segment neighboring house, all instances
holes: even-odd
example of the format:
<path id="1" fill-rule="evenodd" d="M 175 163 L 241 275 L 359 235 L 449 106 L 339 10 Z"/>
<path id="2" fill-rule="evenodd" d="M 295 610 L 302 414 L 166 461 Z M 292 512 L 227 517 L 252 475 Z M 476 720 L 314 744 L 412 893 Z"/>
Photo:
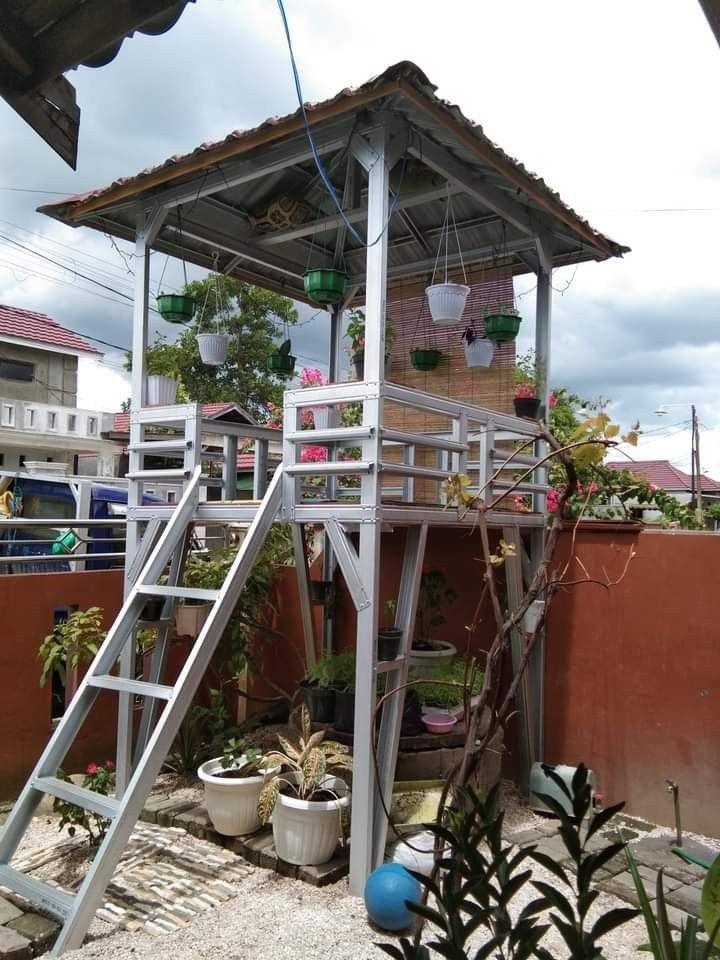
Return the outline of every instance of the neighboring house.
<path id="1" fill-rule="evenodd" d="M 80 357 L 102 358 L 102 354 L 75 333 L 61 326 L 45 314 L 0 304 L 0 469 L 17 470 L 32 462 L 66 463 L 69 474 L 77 472 L 78 456 L 92 453 L 98 465 L 97 475 L 110 476 L 115 474 L 116 447 L 101 436 L 112 425 L 112 415 L 77 408 L 78 362 Z"/>
<path id="2" fill-rule="evenodd" d="M 629 470 L 646 480 L 650 484 L 671 494 L 682 504 L 689 504 L 692 496 L 692 479 L 690 475 L 674 466 L 667 460 L 649 460 L 645 461 L 614 461 L 606 464 L 609 468 L 617 470 Z M 720 503 L 720 482 L 702 474 L 700 478 L 700 485 L 703 507 Z M 646 521 L 660 515 L 655 511 L 644 510 L 643 514 Z"/>

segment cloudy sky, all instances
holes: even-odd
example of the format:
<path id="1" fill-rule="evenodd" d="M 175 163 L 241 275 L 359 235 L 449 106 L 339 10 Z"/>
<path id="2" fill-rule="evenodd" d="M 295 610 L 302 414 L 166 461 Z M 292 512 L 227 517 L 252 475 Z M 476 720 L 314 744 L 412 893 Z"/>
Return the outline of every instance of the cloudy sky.
<path id="1" fill-rule="evenodd" d="M 306 99 L 320 99 L 364 81 L 398 60 L 413 59 L 438 87 L 438 95 L 455 102 L 503 148 L 541 176 L 597 228 L 633 249 L 623 260 L 558 271 L 555 276 L 552 380 L 586 395 L 612 399 L 611 413 L 625 423 L 638 416 L 646 432 L 638 458 L 668 457 L 681 466 L 688 467 L 690 403 L 697 404 L 701 425 L 703 466 L 720 477 L 720 271 L 717 264 L 720 223 L 720 127 L 716 107 L 720 81 L 720 53 L 698 4 L 689 0 L 494 0 L 366 0 L 360 5 L 327 0 L 285 0 Z M 188 149 L 297 107 L 285 42 L 275 0 L 196 0 L 167 35 L 127 40 L 115 62 L 99 71 L 82 68 L 71 75 L 82 110 L 78 171 L 72 172 L 4 103 L 0 102 L 0 301 L 47 312 L 65 326 L 123 348 L 130 342 L 132 279 L 120 253 L 106 237 L 89 230 L 74 231 L 33 212 L 41 202 L 104 184 Z M 106 346 L 106 367 L 83 363 L 80 403 L 100 409 L 115 409 L 129 392 L 120 372 L 121 354 Z M 305 310 L 308 321 L 293 339 L 303 363 L 324 362 L 326 321 Z M 520 350 L 532 337 L 532 278 L 516 284 L 526 322 Z M 154 290 L 166 258 L 157 255 L 153 262 Z M 70 270 L 90 275 L 113 289 L 103 290 Z M 19 248 L 18 242 L 58 262 L 54 265 Z M 177 265 L 169 265 L 165 281 L 178 282 Z M 665 419 L 653 415 L 660 403 L 668 407 Z M 155 314 L 154 328 L 173 333 Z"/>

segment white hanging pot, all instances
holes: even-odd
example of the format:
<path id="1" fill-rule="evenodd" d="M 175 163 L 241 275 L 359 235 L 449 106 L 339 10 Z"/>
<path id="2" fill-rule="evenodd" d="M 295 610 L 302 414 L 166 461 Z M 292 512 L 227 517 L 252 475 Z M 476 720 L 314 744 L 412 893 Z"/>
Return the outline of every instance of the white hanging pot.
<path id="1" fill-rule="evenodd" d="M 433 322 L 440 325 L 452 325 L 460 322 L 470 290 L 465 284 L 449 283 L 434 284 L 425 289 Z"/>
<path id="2" fill-rule="evenodd" d="M 491 365 L 495 352 L 495 344 L 490 340 L 486 338 L 477 338 L 471 341 L 464 337 L 463 339 L 465 358 L 467 366 L 471 368 L 478 367 L 486 368 Z"/>
<path id="3" fill-rule="evenodd" d="M 174 405 L 176 401 L 178 383 L 174 378 L 158 375 L 151 375 L 147 377 L 147 404 L 150 406 L 167 406 Z"/>
<path id="4" fill-rule="evenodd" d="M 229 334 L 217 333 L 203 333 L 196 336 L 201 359 L 204 364 L 218 366 L 223 364 L 226 360 L 230 338 Z"/>

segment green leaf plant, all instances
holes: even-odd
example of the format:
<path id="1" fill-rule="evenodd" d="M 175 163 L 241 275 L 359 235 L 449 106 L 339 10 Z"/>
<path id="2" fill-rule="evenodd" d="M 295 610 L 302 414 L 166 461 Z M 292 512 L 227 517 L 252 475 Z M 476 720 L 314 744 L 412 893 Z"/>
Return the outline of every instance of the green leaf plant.
<path id="1" fill-rule="evenodd" d="M 103 625 L 103 609 L 98 607 L 91 607 L 86 610 L 77 610 L 69 614 L 67 619 L 56 624 L 51 634 L 45 637 L 38 651 L 38 656 L 42 663 L 40 686 L 44 685 L 56 670 L 64 686 L 67 681 L 67 669 L 76 670 L 79 666 L 89 664 L 95 656 L 106 635 Z"/>
<path id="2" fill-rule="evenodd" d="M 262 824 L 267 823 L 274 809 L 281 790 L 290 790 L 298 799 L 310 801 L 316 793 L 329 790 L 325 783 L 326 777 L 333 771 L 348 770 L 352 768 L 352 760 L 348 747 L 333 741 L 324 741 L 325 729 L 312 732 L 310 715 L 305 705 L 300 707 L 300 734 L 296 745 L 279 734 L 278 739 L 281 750 L 269 753 L 266 758 L 266 766 L 271 767 L 280 766 L 285 771 L 273 777 L 263 787 L 258 802 L 258 815 Z"/>

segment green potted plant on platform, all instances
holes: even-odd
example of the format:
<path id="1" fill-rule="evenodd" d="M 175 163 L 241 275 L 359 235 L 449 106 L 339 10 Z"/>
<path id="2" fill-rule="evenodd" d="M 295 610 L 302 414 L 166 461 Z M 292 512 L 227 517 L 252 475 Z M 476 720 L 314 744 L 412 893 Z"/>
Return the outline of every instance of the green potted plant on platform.
<path id="1" fill-rule="evenodd" d="M 221 588 L 236 554 L 236 548 L 225 548 L 211 553 L 188 553 L 184 574 L 184 586 L 212 590 L 217 590 Z M 204 600 L 187 599 L 177 603 L 175 610 L 175 631 L 180 636 L 198 637 L 210 612 L 212 603 Z"/>
<path id="2" fill-rule="evenodd" d="M 261 790 L 257 806 L 260 823 L 267 823 L 272 815 L 274 846 L 279 859 L 297 865 L 325 864 L 333 855 L 342 829 L 342 813 L 349 807 L 350 797 L 347 783 L 334 773 L 353 768 L 348 748 L 338 743 L 324 740 L 325 731 L 312 732 L 310 714 L 304 704 L 300 712 L 300 732 L 296 744 L 279 736 L 280 751 L 268 754 L 267 763 L 281 767 L 283 771 L 271 777 Z"/>
<path id="3" fill-rule="evenodd" d="M 365 327 L 365 312 L 360 309 L 353 309 L 350 313 L 350 318 L 345 335 L 351 340 L 350 355 L 355 371 L 356 378 L 361 381 L 364 377 Z M 392 349 L 395 339 L 395 332 L 394 327 L 390 319 L 386 319 L 385 330 L 385 377 L 390 371 Z"/>
<path id="4" fill-rule="evenodd" d="M 383 606 L 384 621 L 378 632 L 377 653 L 377 661 L 387 661 L 395 659 L 398 655 L 403 632 L 395 625 L 396 604 L 394 600 L 388 599 Z"/>
<path id="5" fill-rule="evenodd" d="M 332 684 L 335 689 L 335 708 L 333 725 L 337 731 L 351 733 L 354 728 L 355 688 L 356 657 L 354 651 L 344 651 L 333 655 L 331 668 Z"/>
<path id="6" fill-rule="evenodd" d="M 307 668 L 306 674 L 300 684 L 307 707 L 312 721 L 318 723 L 332 723 L 334 719 L 336 692 L 333 682 L 333 654 L 324 652 L 313 665 Z"/>
<path id="7" fill-rule="evenodd" d="M 447 641 L 439 640 L 434 636 L 435 629 L 445 623 L 447 618 L 441 613 L 443 607 L 454 602 L 457 596 L 454 590 L 450 587 L 444 574 L 438 570 L 430 570 L 422 574 L 416 615 L 415 636 L 411 651 L 409 666 L 415 676 L 424 676 L 436 668 L 452 662 L 457 652 L 456 647 Z"/>
<path id="8" fill-rule="evenodd" d="M 232 737 L 225 743 L 222 756 L 207 761 L 198 768 L 198 776 L 204 785 L 205 805 L 214 827 L 218 833 L 229 836 L 241 836 L 256 831 L 260 825 L 257 806 L 261 791 L 270 778 L 280 773 L 280 765 L 270 763 L 259 747 L 246 747 L 244 742 Z"/>
<path id="9" fill-rule="evenodd" d="M 536 378 L 537 372 L 533 351 L 531 350 L 517 359 L 514 371 L 515 390 L 514 395 L 514 408 L 517 416 L 526 418 L 537 419 L 540 405 L 540 401 L 537 395 Z"/>

